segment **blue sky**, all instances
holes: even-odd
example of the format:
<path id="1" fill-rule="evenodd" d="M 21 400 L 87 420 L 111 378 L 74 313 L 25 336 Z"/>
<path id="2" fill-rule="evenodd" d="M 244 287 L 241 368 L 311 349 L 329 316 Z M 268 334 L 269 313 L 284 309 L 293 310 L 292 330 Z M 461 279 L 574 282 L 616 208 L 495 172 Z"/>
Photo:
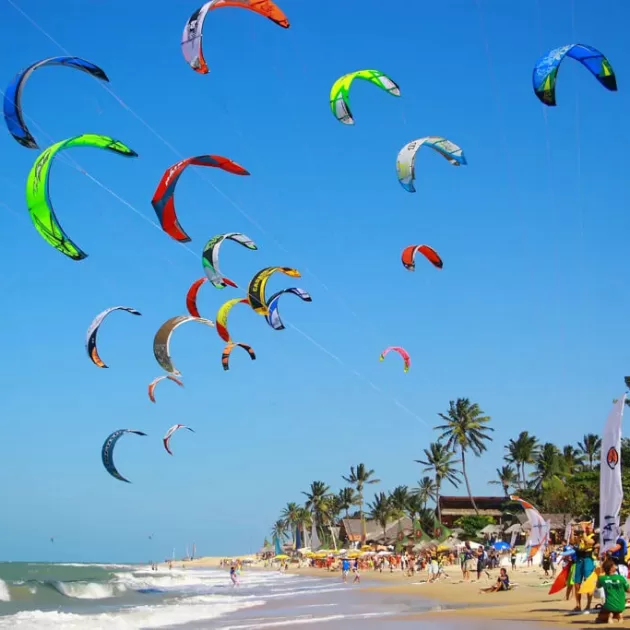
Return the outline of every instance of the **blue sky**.
<path id="1" fill-rule="evenodd" d="M 44 243 L 29 221 L 24 200 L 25 178 L 38 152 L 21 148 L 7 133 L 0 134 L 0 215 L 6 235 L 0 255 L 2 377 L 0 463 L 3 503 L 0 525 L 0 559 L 144 560 L 182 553 L 187 542 L 206 555 L 257 550 L 282 506 L 319 478 L 337 489 L 352 463 L 375 467 L 384 489 L 421 478 L 419 459 L 450 399 L 468 396 L 492 416 L 496 443 L 470 469 L 476 493 L 495 492 L 487 483 L 501 462 L 504 444 L 525 428 L 545 441 L 576 442 L 585 432 L 599 432 L 627 371 L 627 250 L 629 180 L 621 149 L 628 144 L 626 78 L 630 62 L 624 29 L 630 10 L 623 2 L 506 3 L 499 0 L 411 3 L 404 8 L 370 0 L 357 6 L 281 0 L 292 26 L 287 31 L 260 17 L 234 8 L 213 12 L 205 25 L 205 53 L 212 72 L 201 77 L 184 64 L 179 45 L 182 28 L 197 4 L 156 0 L 148 12 L 144 3 L 61 0 L 0 0 L 0 73 L 5 86 L 18 70 L 39 59 L 69 52 L 104 67 L 115 97 L 83 73 L 47 67 L 30 77 L 22 104 L 40 146 L 85 132 L 115 136 L 141 156 L 133 161 L 95 150 L 67 151 L 105 190 L 61 158 L 53 167 L 51 193 L 61 224 L 90 257 L 74 263 Z M 294 266 L 304 273 L 298 284 L 314 296 L 310 305 L 288 295 L 280 305 L 289 327 L 277 333 L 246 308 L 232 311 L 232 336 L 255 347 L 258 361 L 234 354 L 228 374 L 220 366 L 222 343 L 214 332 L 199 326 L 181 327 L 172 343 L 173 358 L 185 377 L 185 390 L 163 383 L 154 406 L 145 394 L 148 381 L 162 373 L 151 352 L 154 333 L 165 319 L 185 312 L 185 290 L 201 273 L 200 252 L 209 236 L 228 231 L 244 232 L 259 244 L 255 253 L 229 243 L 222 249 L 222 271 L 242 285 L 260 268 L 271 265 Z M 176 194 L 180 220 L 192 239 L 188 251 L 157 229 L 150 201 L 162 173 L 182 155 L 223 154 L 249 169 L 249 179 L 203 169 L 183 175 Z M 620 92 L 608 93 L 578 64 L 569 59 L 558 74 L 557 107 L 544 110 L 530 87 L 533 64 L 546 49 L 576 41 L 604 50 L 617 74 Z M 418 156 L 416 194 L 405 193 L 396 180 L 395 155 L 405 143 L 426 135 L 444 135 L 464 147 L 469 166 L 456 169 L 428 150 Z M 398 100 L 366 84 L 353 86 L 354 127 L 343 126 L 329 113 L 329 87 L 341 74 L 363 68 L 380 68 L 402 87 Z M 99 349 L 110 370 L 98 370 L 85 355 L 84 333 L 95 314 L 118 303 L 139 309 L 142 319 L 115 312 L 100 329 Z M 115 461 L 132 486 L 118 482 L 103 471 L 99 450 L 108 433 L 121 427 L 145 430 L 150 437 L 128 436 L 118 443 Z M 421 261 L 412 275 L 400 265 L 401 248 L 416 242 L 432 245 L 445 260 L 442 272 Z M 204 287 L 198 300 L 201 312 L 213 320 L 220 304 L 237 293 Z M 381 364 L 377 356 L 387 345 L 403 345 L 412 354 L 413 368 L 405 375 L 396 355 Z M 197 431 L 173 436 L 173 458 L 162 449 L 161 436 L 175 422 L 187 423 Z M 269 289 L 292 285 L 274 277 Z"/>

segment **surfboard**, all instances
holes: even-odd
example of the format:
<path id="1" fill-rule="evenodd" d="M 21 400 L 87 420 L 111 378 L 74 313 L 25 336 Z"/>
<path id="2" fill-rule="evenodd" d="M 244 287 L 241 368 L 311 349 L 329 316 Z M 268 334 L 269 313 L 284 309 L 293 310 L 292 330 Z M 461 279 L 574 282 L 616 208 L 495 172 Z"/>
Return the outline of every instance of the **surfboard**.
<path id="1" fill-rule="evenodd" d="M 597 567 L 586 580 L 581 584 L 579 592 L 580 595 L 593 595 L 596 585 L 601 569 Z"/>
<path id="2" fill-rule="evenodd" d="M 552 584 L 548 592 L 549 595 L 552 595 L 563 590 L 567 583 L 569 577 L 570 569 L 567 564 L 558 575 Z"/>

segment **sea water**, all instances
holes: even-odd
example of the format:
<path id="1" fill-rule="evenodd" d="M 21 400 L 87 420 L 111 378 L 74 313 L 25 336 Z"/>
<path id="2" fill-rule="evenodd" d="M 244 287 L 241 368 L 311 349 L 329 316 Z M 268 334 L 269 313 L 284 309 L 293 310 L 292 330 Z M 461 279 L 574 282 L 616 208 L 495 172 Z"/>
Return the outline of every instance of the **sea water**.
<path id="1" fill-rule="evenodd" d="M 356 585 L 342 583 L 339 578 L 313 578 L 271 571 L 244 570 L 238 586 L 233 586 L 226 571 L 218 569 L 179 569 L 152 571 L 150 567 L 134 565 L 15 563 L 0 563 L 0 629 L 111 630 L 135 630 L 159 628 L 246 630 L 260 628 L 288 628 L 314 624 L 327 630 L 370 627 L 374 629 L 406 626 L 402 619 L 392 626 L 393 619 L 440 609 L 440 605 L 416 596 L 394 595 L 363 590 Z M 455 625 L 441 621 L 439 628 L 472 628 L 471 623 Z M 434 621 L 421 626 L 428 628 L 437 627 Z M 419 627 L 418 619 L 412 625 Z"/>

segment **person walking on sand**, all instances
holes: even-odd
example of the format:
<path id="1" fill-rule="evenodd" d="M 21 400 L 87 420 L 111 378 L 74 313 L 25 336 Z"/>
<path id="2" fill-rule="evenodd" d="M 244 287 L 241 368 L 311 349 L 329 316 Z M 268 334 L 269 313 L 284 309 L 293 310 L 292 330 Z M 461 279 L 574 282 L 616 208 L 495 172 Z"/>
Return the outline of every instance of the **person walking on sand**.
<path id="1" fill-rule="evenodd" d="M 348 559 L 344 558 L 342 561 L 342 580 L 345 584 L 347 581 L 347 576 L 349 572 L 350 568 L 350 564 Z"/>
<path id="2" fill-rule="evenodd" d="M 610 623 L 612 619 L 621 623 L 623 620 L 623 615 L 626 605 L 626 594 L 630 589 L 630 585 L 625 577 L 616 573 L 617 566 L 611 557 L 604 561 L 602 566 L 603 572 L 598 579 L 596 587 L 603 588 L 605 595 L 605 601 L 596 619 L 596 623 Z"/>
<path id="3" fill-rule="evenodd" d="M 510 561 L 511 559 L 511 566 L 513 571 L 516 571 L 517 554 L 517 550 L 516 547 L 512 547 L 511 552 Z"/>
<path id="4" fill-rule="evenodd" d="M 472 550 L 469 541 L 466 541 L 463 552 L 464 559 L 463 566 L 463 577 L 464 581 L 470 581 L 470 573 L 476 569 L 476 561 Z"/>

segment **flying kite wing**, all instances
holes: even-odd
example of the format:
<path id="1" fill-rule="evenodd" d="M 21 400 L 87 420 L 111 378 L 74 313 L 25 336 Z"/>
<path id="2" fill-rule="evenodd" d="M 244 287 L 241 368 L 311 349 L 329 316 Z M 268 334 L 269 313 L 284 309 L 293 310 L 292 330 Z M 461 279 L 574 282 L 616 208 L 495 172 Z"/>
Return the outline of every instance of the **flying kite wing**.
<path id="1" fill-rule="evenodd" d="M 183 382 L 173 376 L 169 375 L 166 375 L 155 378 L 149 385 L 148 388 L 148 393 L 150 400 L 154 403 L 156 402 L 154 394 L 155 388 L 158 383 L 163 380 L 166 379 L 170 380 L 182 387 L 184 386 Z"/>
<path id="2" fill-rule="evenodd" d="M 47 66 L 63 66 L 77 69 L 105 82 L 109 82 L 108 77 L 102 69 L 88 61 L 77 57 L 67 56 L 59 56 L 41 60 L 31 65 L 17 74 L 5 91 L 4 100 L 4 118 L 9 131 L 16 141 L 26 148 L 39 148 L 37 143 L 24 121 L 21 102 L 23 90 L 29 78 L 35 70 Z"/>
<path id="3" fill-rule="evenodd" d="M 224 303 L 218 310 L 216 318 L 216 329 L 221 339 L 229 343 L 231 341 L 230 334 L 227 327 L 228 323 L 228 317 L 230 312 L 235 305 L 240 303 L 247 304 L 250 302 L 245 298 L 234 298 Z"/>
<path id="4" fill-rule="evenodd" d="M 244 8 L 268 18 L 283 28 L 289 28 L 290 25 L 286 16 L 278 6 L 270 0 L 210 0 L 192 14 L 184 28 L 181 44 L 184 57 L 186 61 L 192 69 L 201 74 L 205 74 L 210 71 L 205 60 L 202 44 L 204 22 L 209 11 L 224 7 L 237 7 Z"/>
<path id="5" fill-rule="evenodd" d="M 330 94 L 330 105 L 332 112 L 339 121 L 345 124 L 350 125 L 354 124 L 354 119 L 350 108 L 349 95 L 350 87 L 355 79 L 361 79 L 369 82 L 379 87 L 393 96 L 401 96 L 400 87 L 388 76 L 377 70 L 368 69 L 349 73 L 341 77 L 333 84 Z"/>
<path id="6" fill-rule="evenodd" d="M 416 192 L 413 182 L 415 178 L 415 162 L 417 153 L 422 146 L 427 146 L 443 156 L 449 163 L 455 166 L 468 165 L 462 149 L 462 148 L 445 138 L 437 136 L 429 136 L 412 141 L 404 146 L 400 151 L 397 158 L 396 167 L 399 181 L 403 188 L 409 192 Z"/>
<path id="7" fill-rule="evenodd" d="M 170 440 L 172 436 L 177 430 L 182 429 L 186 429 L 194 433 L 194 430 L 187 426 L 181 424 L 177 424 L 169 428 L 163 439 L 164 446 L 167 452 L 171 455 L 173 455 L 170 449 Z"/>
<path id="8" fill-rule="evenodd" d="M 404 364 L 404 372 L 407 373 L 411 365 L 410 355 L 403 347 L 392 346 L 385 349 L 380 356 L 379 360 L 383 361 L 389 352 L 394 351 L 398 353 L 403 358 Z"/>
<path id="9" fill-rule="evenodd" d="M 171 337 L 176 328 L 187 322 L 197 322 L 213 327 L 214 323 L 207 319 L 188 316 L 176 316 L 164 322 L 157 332 L 154 338 L 153 349 L 156 360 L 165 371 L 177 376 L 181 376 L 181 374 L 175 367 L 170 356 L 170 343 Z"/>
<path id="10" fill-rule="evenodd" d="M 205 245 L 202 256 L 202 262 L 205 274 L 215 288 L 222 289 L 228 285 L 236 288 L 237 286 L 234 282 L 223 276 L 219 268 L 219 253 L 222 243 L 226 240 L 231 240 L 238 243 L 251 250 L 257 250 L 256 244 L 244 234 L 240 233 L 226 233 L 214 236 Z"/>
<path id="11" fill-rule="evenodd" d="M 239 347 L 245 350 L 249 355 L 252 360 L 256 360 L 256 355 L 253 349 L 248 345 L 240 343 L 229 342 L 225 347 L 222 354 L 222 366 L 225 371 L 229 370 L 229 358 L 232 352 L 235 347 Z"/>
<path id="12" fill-rule="evenodd" d="M 617 91 L 616 76 L 608 59 L 599 51 L 591 46 L 580 44 L 571 44 L 550 50 L 537 61 L 533 71 L 532 81 L 535 94 L 543 104 L 550 106 L 556 106 L 556 97 L 555 92 L 557 76 L 560 65 L 566 56 L 577 60 L 588 69 L 603 87 L 610 91 Z"/>
<path id="13" fill-rule="evenodd" d="M 280 317 L 279 308 L 279 300 L 282 295 L 286 293 L 297 295 L 302 300 L 306 302 L 312 302 L 312 297 L 306 291 L 300 288 L 293 287 L 291 288 L 284 289 L 273 294 L 268 301 L 268 311 L 265 317 L 268 324 L 276 330 L 283 330 L 285 327 Z"/>
<path id="14" fill-rule="evenodd" d="M 117 470 L 113 460 L 113 453 L 115 445 L 122 435 L 129 433 L 135 434 L 141 436 L 146 436 L 147 434 L 138 430 L 122 429 L 114 432 L 108 436 L 103 445 L 102 450 L 102 462 L 107 472 L 115 478 L 126 483 L 131 483 L 128 479 L 124 478 Z"/>
<path id="15" fill-rule="evenodd" d="M 271 275 L 277 272 L 281 273 L 290 277 L 301 277 L 300 271 L 287 267 L 269 267 L 263 269 L 256 273 L 250 281 L 248 288 L 248 297 L 250 305 L 256 313 L 263 315 L 267 315 L 269 309 L 265 297 L 265 291 L 267 283 Z"/>
<path id="16" fill-rule="evenodd" d="M 152 200 L 152 204 L 163 230 L 174 239 L 180 242 L 190 242 L 190 238 L 180 225 L 175 209 L 174 196 L 176 185 L 184 170 L 189 166 L 202 166 L 218 168 L 236 175 L 247 176 L 249 172 L 232 160 L 218 155 L 203 155 L 201 156 L 187 158 L 175 164 L 166 170 L 159 183 Z"/>
<path id="17" fill-rule="evenodd" d="M 88 256 L 67 235 L 58 221 L 49 196 L 49 186 L 50 170 L 54 159 L 61 150 L 74 147 L 91 147 L 103 149 L 127 157 L 137 157 L 137 153 L 122 143 L 106 136 L 91 134 L 84 134 L 57 143 L 44 150 L 35 162 L 27 178 L 26 193 L 27 206 L 33 224 L 42 237 L 57 250 L 74 260 L 82 260 Z"/>
<path id="18" fill-rule="evenodd" d="M 405 248 L 402 253 L 402 263 L 407 270 L 411 271 L 415 271 L 415 259 L 418 252 L 422 254 L 437 268 L 442 269 L 443 267 L 443 262 L 438 253 L 431 247 L 427 245 L 413 245 Z"/>
<path id="19" fill-rule="evenodd" d="M 87 330 L 86 339 L 86 348 L 88 355 L 94 364 L 101 368 L 109 368 L 102 360 L 99 355 L 96 344 L 98 331 L 104 319 L 111 313 L 118 310 L 125 311 L 133 315 L 141 316 L 140 312 L 132 308 L 123 306 L 115 306 L 107 309 L 98 314 L 94 319 Z"/>

